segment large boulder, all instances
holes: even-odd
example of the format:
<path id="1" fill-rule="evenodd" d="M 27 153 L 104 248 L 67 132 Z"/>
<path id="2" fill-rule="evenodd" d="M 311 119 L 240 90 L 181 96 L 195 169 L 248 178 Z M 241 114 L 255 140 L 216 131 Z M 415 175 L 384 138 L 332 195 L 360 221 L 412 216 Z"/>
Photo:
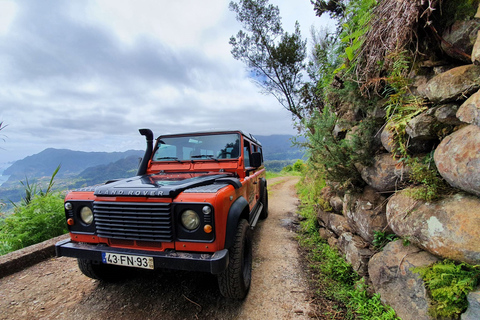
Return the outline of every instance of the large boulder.
<path id="1" fill-rule="evenodd" d="M 365 166 L 357 165 L 357 169 L 359 169 L 362 178 L 368 185 L 381 192 L 395 191 L 395 190 L 403 188 L 405 183 L 408 179 L 409 173 L 409 167 L 405 165 L 397 159 L 393 158 L 391 154 L 388 153 L 375 156 L 371 166 Z"/>
<path id="2" fill-rule="evenodd" d="M 451 185 L 473 194 L 480 196 L 480 127 L 473 125 L 469 125 L 455 132 L 443 139 L 434 154 L 435 163 L 439 172 L 444 179 Z"/>
<path id="3" fill-rule="evenodd" d="M 469 293 L 467 297 L 468 303 L 468 308 L 465 313 L 464 312 L 461 316 L 461 320 L 476 320 L 480 319 L 480 289 Z"/>
<path id="4" fill-rule="evenodd" d="M 366 276 L 368 273 L 368 263 L 374 252 L 368 248 L 368 244 L 360 237 L 351 233 L 346 232 L 341 235 L 338 239 L 337 246 L 339 249 L 345 256 L 346 261 L 351 264 L 353 269 L 361 276 Z"/>
<path id="5" fill-rule="evenodd" d="M 468 56 L 472 53 L 472 50 L 477 37 L 477 33 L 480 28 L 480 21 L 476 19 L 469 20 L 458 20 L 449 28 L 443 33 L 443 37 L 446 42 L 442 42 L 441 46 L 444 52 L 451 57 L 455 58 L 455 59 L 470 63 L 471 62 Z M 466 53 L 461 55 L 461 52 Z"/>
<path id="6" fill-rule="evenodd" d="M 456 114 L 457 118 L 463 122 L 476 125 L 476 126 L 480 126 L 480 91 L 478 91 L 471 96 L 461 105 Z"/>
<path id="7" fill-rule="evenodd" d="M 368 186 L 364 190 L 363 194 L 359 195 L 351 194 L 346 194 L 344 198 L 344 203 L 343 212 L 346 217 L 349 224 L 357 234 L 361 236 L 367 242 L 372 243 L 374 238 L 374 231 L 384 231 L 387 227 L 387 221 L 385 212 L 386 206 L 386 197 L 383 196 L 374 189 Z"/>
<path id="8" fill-rule="evenodd" d="M 427 202 L 411 198 L 405 190 L 394 195 L 388 202 L 386 212 L 389 225 L 396 234 L 404 238 L 408 238 L 415 245 L 424 249 L 433 254 L 441 257 L 465 262 L 471 264 L 480 264 L 480 198 L 466 194 L 460 194 L 450 195 L 437 202 Z"/>
<path id="9" fill-rule="evenodd" d="M 431 101 L 437 103 L 443 103 L 457 100 L 469 95 L 476 91 L 480 88 L 480 66 L 475 65 L 467 65 L 461 66 L 451 69 L 432 78 L 427 84 L 425 91 L 427 98 Z"/>
<path id="10" fill-rule="evenodd" d="M 424 283 L 419 274 L 413 272 L 413 268 L 427 266 L 438 261 L 436 257 L 412 245 L 404 246 L 400 240 L 389 243 L 385 246 L 382 252 L 375 254 L 369 261 L 368 268 L 370 279 L 376 292 L 380 294 L 383 302 L 393 307 L 399 317 L 404 320 L 429 320 L 432 318 L 428 314 L 428 309 L 430 305 L 430 301 Z"/>

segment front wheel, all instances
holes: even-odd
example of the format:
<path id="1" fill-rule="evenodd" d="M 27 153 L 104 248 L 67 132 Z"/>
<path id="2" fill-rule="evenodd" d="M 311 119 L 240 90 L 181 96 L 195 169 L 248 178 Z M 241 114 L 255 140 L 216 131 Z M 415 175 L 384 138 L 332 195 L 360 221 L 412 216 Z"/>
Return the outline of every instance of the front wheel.
<path id="1" fill-rule="evenodd" d="M 90 260 L 77 258 L 79 270 L 86 276 L 95 279 L 107 282 L 114 282 L 119 281 L 126 278 L 128 274 L 125 267 L 118 266 L 114 265 L 109 265 L 97 262 Z"/>
<path id="2" fill-rule="evenodd" d="M 225 271 L 218 275 L 218 281 L 221 294 L 228 298 L 241 299 L 245 298 L 249 290 L 251 282 L 252 262 L 252 232 L 249 224 L 247 220 L 242 219 L 238 226 L 233 246 L 229 250 L 229 265 Z"/>

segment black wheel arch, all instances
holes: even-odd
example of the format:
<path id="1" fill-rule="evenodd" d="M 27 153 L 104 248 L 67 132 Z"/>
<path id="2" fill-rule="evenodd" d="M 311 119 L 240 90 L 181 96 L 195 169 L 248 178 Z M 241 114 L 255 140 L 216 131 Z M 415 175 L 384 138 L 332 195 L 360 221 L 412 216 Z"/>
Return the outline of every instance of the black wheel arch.
<path id="1" fill-rule="evenodd" d="M 226 229 L 225 234 L 225 249 L 229 249 L 234 243 L 234 241 L 237 230 L 238 225 L 241 219 L 244 219 L 248 221 L 249 217 L 249 205 L 247 200 L 242 196 L 238 197 L 231 206 L 228 213 Z"/>

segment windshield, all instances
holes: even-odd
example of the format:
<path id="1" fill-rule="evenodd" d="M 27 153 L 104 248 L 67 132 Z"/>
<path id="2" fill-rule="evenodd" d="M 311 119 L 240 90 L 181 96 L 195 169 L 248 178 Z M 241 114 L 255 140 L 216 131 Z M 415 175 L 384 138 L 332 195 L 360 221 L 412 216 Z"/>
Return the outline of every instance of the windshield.
<path id="1" fill-rule="evenodd" d="M 223 134 L 205 135 L 182 137 L 163 137 L 158 140 L 157 148 L 152 159 L 154 161 L 176 161 L 211 159 L 234 159 L 240 157 L 240 135 L 235 133 L 233 134 Z"/>

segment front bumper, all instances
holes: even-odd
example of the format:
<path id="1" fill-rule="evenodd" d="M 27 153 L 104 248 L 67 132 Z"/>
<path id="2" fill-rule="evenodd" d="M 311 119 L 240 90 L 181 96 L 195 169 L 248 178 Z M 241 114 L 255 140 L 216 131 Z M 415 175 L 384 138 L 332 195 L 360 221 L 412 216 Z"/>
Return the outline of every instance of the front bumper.
<path id="1" fill-rule="evenodd" d="M 163 252 L 127 249 L 123 248 L 109 247 L 105 245 L 91 244 L 74 242 L 69 239 L 56 243 L 55 248 L 57 257 L 64 256 L 90 260 L 95 261 L 102 262 L 102 253 L 107 252 L 121 254 L 128 254 L 132 255 L 154 257 L 154 269 L 171 269 L 191 271 L 208 272 L 212 274 L 218 274 L 222 272 L 227 268 L 229 260 L 228 250 L 225 249 L 212 253 L 180 252 Z"/>

